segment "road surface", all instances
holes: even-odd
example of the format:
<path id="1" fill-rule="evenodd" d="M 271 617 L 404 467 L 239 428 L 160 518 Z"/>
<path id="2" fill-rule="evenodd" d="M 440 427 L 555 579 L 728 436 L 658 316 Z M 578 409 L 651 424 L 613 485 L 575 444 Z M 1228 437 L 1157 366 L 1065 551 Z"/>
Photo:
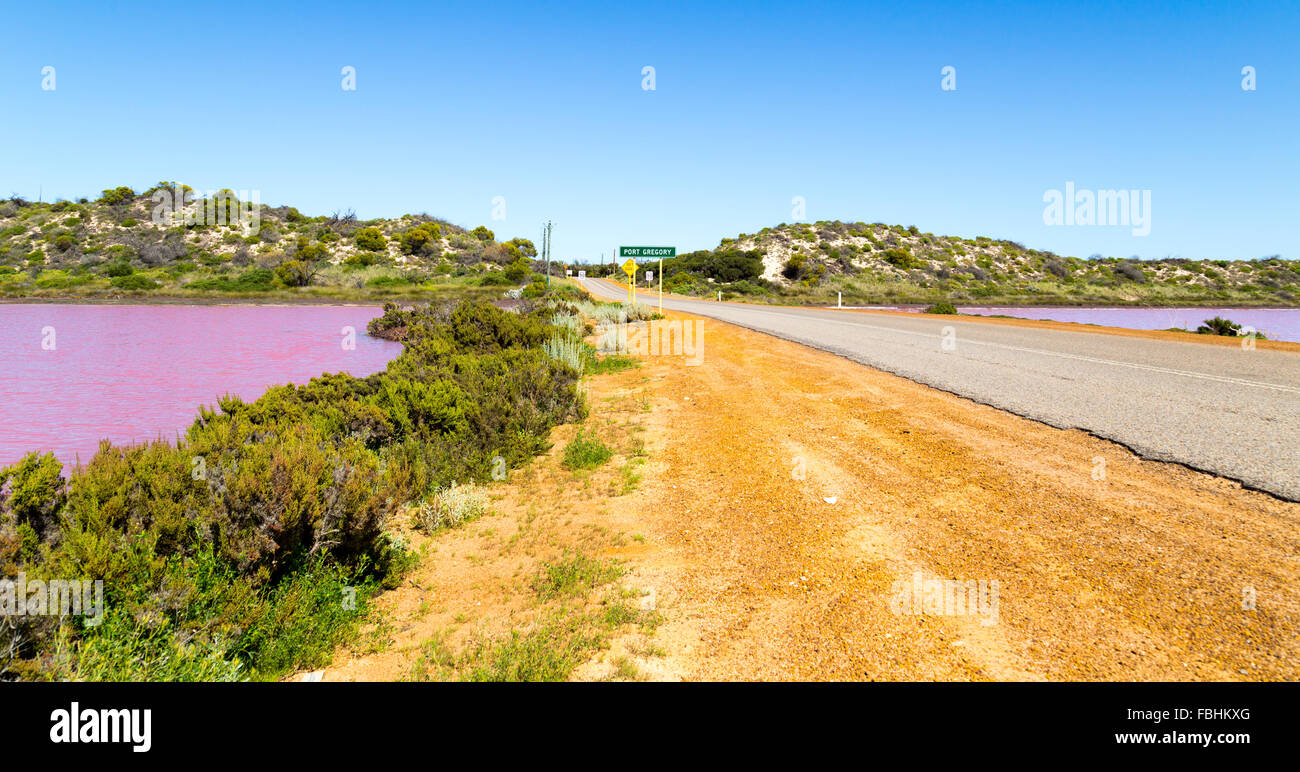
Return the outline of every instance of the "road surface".
<path id="1" fill-rule="evenodd" d="M 665 297 L 664 308 L 709 317 L 824 350 L 897 375 L 1060 428 L 1078 428 L 1119 443 L 1145 458 L 1177 463 L 1222 476 L 1291 501 L 1300 501 L 1300 353 L 1001 325 L 931 315 L 899 316 L 810 308 L 767 307 Z M 616 300 L 626 298 L 626 288 L 598 279 L 580 280 L 593 295 Z M 708 335 L 704 327 L 704 357 L 708 360 Z"/>

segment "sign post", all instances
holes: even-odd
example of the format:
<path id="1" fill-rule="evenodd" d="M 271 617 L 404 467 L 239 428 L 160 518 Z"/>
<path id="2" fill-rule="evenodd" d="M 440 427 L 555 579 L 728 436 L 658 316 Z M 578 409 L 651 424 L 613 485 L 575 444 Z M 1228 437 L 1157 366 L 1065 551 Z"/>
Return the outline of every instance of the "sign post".
<path id="1" fill-rule="evenodd" d="M 629 302 L 635 303 L 635 275 L 637 268 L 635 261 L 630 258 L 622 264 L 621 268 L 628 277 L 629 283 Z"/>
<path id="2" fill-rule="evenodd" d="M 623 269 L 629 275 L 630 297 L 635 303 L 635 265 L 634 258 L 642 257 L 659 258 L 659 301 L 660 313 L 662 309 L 663 257 L 675 257 L 676 247 L 623 246 L 619 246 L 619 256 L 629 258 L 628 262 L 623 264 Z M 628 263 L 632 263 L 632 269 L 628 271 Z M 649 282 L 651 277 L 646 277 Z"/>

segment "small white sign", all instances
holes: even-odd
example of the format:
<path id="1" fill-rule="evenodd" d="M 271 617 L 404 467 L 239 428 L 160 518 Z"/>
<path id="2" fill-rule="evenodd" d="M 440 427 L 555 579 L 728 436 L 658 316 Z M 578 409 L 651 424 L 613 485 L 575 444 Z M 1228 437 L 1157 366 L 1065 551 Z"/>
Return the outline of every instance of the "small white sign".
<path id="1" fill-rule="evenodd" d="M 584 270 L 579 270 L 578 274 L 578 278 L 583 279 L 587 278 L 586 277 L 586 271 Z"/>
<path id="2" fill-rule="evenodd" d="M 570 269 L 566 269 L 565 273 L 566 277 L 571 276 L 572 276 L 572 270 Z"/>
<path id="3" fill-rule="evenodd" d="M 646 279 L 649 284 L 653 281 L 654 274 L 652 270 L 646 270 Z"/>

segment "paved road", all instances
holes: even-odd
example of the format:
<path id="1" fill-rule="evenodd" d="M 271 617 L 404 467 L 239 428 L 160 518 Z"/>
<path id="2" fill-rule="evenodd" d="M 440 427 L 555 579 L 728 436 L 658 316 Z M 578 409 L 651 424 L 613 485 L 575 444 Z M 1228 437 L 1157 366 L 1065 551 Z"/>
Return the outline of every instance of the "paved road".
<path id="1" fill-rule="evenodd" d="M 820 309 L 767 308 L 697 300 L 665 299 L 664 308 L 710 317 L 801 343 L 1060 428 L 1079 428 L 1124 445 L 1146 458 L 1175 462 L 1224 476 L 1292 501 L 1300 501 L 1300 354 L 1079 332 L 1026 328 L 920 315 L 915 318 Z M 604 280 L 586 279 L 585 285 L 594 295 L 622 300 L 627 290 Z M 706 326 L 703 349 L 708 350 Z M 945 336 L 953 343 L 945 350 Z"/>

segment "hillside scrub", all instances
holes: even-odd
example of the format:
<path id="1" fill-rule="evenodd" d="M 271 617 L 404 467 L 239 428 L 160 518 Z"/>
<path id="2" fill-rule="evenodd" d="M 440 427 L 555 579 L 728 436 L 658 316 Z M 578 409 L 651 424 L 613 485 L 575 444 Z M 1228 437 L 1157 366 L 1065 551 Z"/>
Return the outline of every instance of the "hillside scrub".
<path id="1" fill-rule="evenodd" d="M 387 528 L 400 504 L 430 500 L 430 526 L 460 522 L 481 510 L 475 489 L 462 484 L 488 480 L 498 457 L 514 467 L 547 448 L 550 427 L 586 416 L 576 371 L 541 350 L 557 329 L 549 323 L 553 310 L 539 304 L 514 314 L 479 302 L 402 309 L 391 305 L 370 326 L 370 333 L 403 342 L 405 350 L 382 372 L 363 378 L 327 373 L 301 386 L 279 385 L 251 403 L 229 395 L 200 413 L 183 438 L 122 447 L 104 442 L 91 460 L 66 472 L 52 455 L 31 454 L 0 472 L 0 577 L 102 580 L 104 615 L 97 621 L 78 616 L 8 615 L 0 618 L 0 679 L 220 680 L 273 678 L 298 668 L 321 666 L 363 619 L 370 595 L 397 582 L 414 557 Z"/>
<path id="2" fill-rule="evenodd" d="M 218 191 L 205 198 L 190 188 L 162 182 L 140 194 L 128 187 L 107 188 L 97 200 L 31 202 L 15 196 L 0 202 L 0 297 L 234 297 L 292 299 L 429 299 L 455 289 L 465 296 L 494 296 L 490 286 L 522 284 L 537 266 L 535 245 L 523 238 L 498 243 L 492 231 L 481 226 L 471 230 L 422 214 L 362 221 L 350 212 L 310 218 L 293 207 L 274 207 L 242 201 L 231 191 Z M 175 205 L 168 213 L 157 214 L 152 194 L 166 191 Z M 114 282 L 130 272 L 141 278 Z M 508 279 L 501 275 L 507 266 L 513 269 Z"/>
<path id="3" fill-rule="evenodd" d="M 942 236 L 923 232 L 914 226 L 825 221 L 789 224 L 724 239 L 715 249 L 692 252 L 662 262 L 664 290 L 677 294 L 739 298 L 787 304 L 826 305 L 842 293 L 845 304 L 928 304 L 945 301 L 1022 305 L 1171 305 L 1186 304 L 1295 305 L 1300 303 L 1300 263 L 1274 255 L 1255 260 L 1124 259 L 1094 255 L 1086 259 L 1061 256 L 1007 240 Z M 588 266 L 589 275 L 600 276 L 615 270 L 614 265 Z"/>

